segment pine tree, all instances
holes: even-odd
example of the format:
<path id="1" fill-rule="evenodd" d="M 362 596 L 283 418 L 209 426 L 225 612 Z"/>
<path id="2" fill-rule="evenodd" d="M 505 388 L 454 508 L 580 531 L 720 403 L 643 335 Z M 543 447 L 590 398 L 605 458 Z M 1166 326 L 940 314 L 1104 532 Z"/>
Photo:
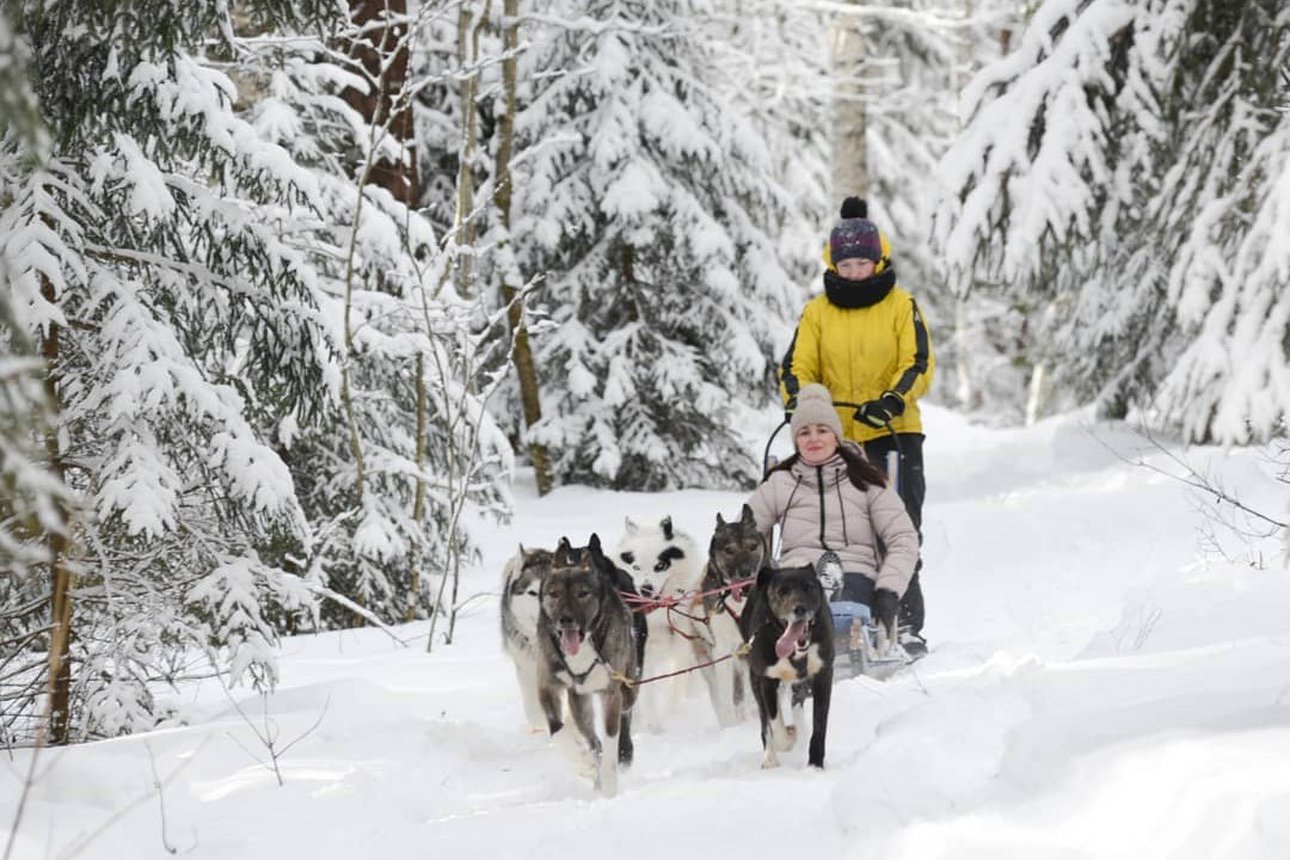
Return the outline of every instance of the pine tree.
<path id="1" fill-rule="evenodd" d="M 765 403 L 773 390 L 774 350 L 799 302 L 791 269 L 817 252 L 815 247 L 783 248 L 778 236 L 792 221 L 796 205 L 758 123 L 726 98 L 739 83 L 721 79 L 720 49 L 704 26 L 713 8 L 702 2 L 596 2 L 553 4 L 528 35 L 535 47 L 523 60 L 529 68 L 548 71 L 542 78 L 527 74 L 516 131 L 523 179 L 517 178 L 513 228 L 521 270 L 543 276 L 534 311 L 548 322 L 535 343 L 544 388 L 543 419 L 531 436 L 550 450 L 559 481 L 642 489 L 701 484 L 731 485 L 752 480 L 757 470 L 735 426 L 735 402 Z"/>
<path id="2" fill-rule="evenodd" d="M 54 560 L 76 574 L 73 598 L 61 603 L 57 588 L 40 596 L 70 615 L 73 630 L 66 705 L 54 705 L 54 739 L 113 734 L 151 724 L 164 713 L 150 682 L 178 671 L 184 649 L 203 648 L 231 677 L 271 685 L 276 671 L 272 647 L 282 615 L 309 610 L 314 600 L 304 582 L 265 558 L 282 541 L 308 542 L 311 534 L 288 470 L 265 429 L 313 419 L 326 405 L 338 347 L 325 317 L 314 258 L 323 246 L 317 215 L 327 208 L 316 178 L 236 113 L 236 83 L 225 72 L 243 47 L 234 25 L 265 33 L 273 26 L 326 26 L 330 9 L 268 3 L 242 9 L 235 23 L 225 3 L 153 2 L 84 4 L 34 0 L 13 5 L 15 33 L 31 60 L 31 90 L 50 139 L 46 160 L 33 160 L 30 141 L 6 134 L 0 156 L 0 196 L 5 202 L 7 273 L 25 334 L 42 333 L 58 447 L 47 449 L 84 512 L 75 525 L 76 541 Z M 59 568 L 41 573 L 58 582 Z"/>
<path id="3" fill-rule="evenodd" d="M 959 291 L 974 289 L 1021 308 L 1034 334 L 1017 357 L 1052 368 L 1054 385 L 1073 402 L 1096 401 L 1107 415 L 1123 415 L 1135 405 L 1176 424 L 1188 438 L 1240 441 L 1282 433 L 1290 396 L 1287 367 L 1287 248 L 1275 239 L 1286 228 L 1289 134 L 1282 76 L 1290 50 L 1290 10 L 1271 0 L 1236 5 L 1200 0 L 1051 0 L 1040 8 L 1016 53 L 983 72 L 970 89 L 977 105 L 974 121 L 941 165 L 950 195 L 942 203 L 939 234 Z"/>

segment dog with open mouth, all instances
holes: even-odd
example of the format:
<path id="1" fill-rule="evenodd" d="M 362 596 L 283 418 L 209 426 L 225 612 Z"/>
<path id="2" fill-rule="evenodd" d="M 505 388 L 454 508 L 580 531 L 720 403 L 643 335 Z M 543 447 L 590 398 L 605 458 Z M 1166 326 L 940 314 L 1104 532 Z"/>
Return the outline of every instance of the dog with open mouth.
<path id="1" fill-rule="evenodd" d="M 808 691 L 813 701 L 812 733 L 808 751 L 808 764 L 823 769 L 833 672 L 834 650 L 832 615 L 821 584 L 813 566 L 780 569 L 762 568 L 740 624 L 748 646 L 749 681 L 759 712 L 764 755 L 763 768 L 778 767 L 778 753 L 792 749 L 801 724 L 804 702 Z M 782 692 L 790 688 L 794 721 L 791 726 L 785 724 Z"/>
<path id="2" fill-rule="evenodd" d="M 629 714 L 636 697 L 635 682 L 640 679 L 637 643 L 632 616 L 619 593 L 620 572 L 603 554 L 598 536 L 592 534 L 587 547 L 573 548 L 567 538 L 561 538 L 540 586 L 538 694 L 553 739 L 565 728 L 559 695 L 565 693 L 569 715 L 595 763 L 597 788 L 607 797 L 616 794 L 619 765 L 629 766 L 633 756 Z M 597 731 L 593 695 L 600 699 L 604 743 Z"/>

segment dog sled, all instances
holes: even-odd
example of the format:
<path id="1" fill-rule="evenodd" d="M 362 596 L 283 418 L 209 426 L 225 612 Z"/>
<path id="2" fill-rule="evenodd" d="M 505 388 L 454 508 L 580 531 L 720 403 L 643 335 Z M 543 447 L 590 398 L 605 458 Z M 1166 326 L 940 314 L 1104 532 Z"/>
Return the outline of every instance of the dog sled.
<path id="1" fill-rule="evenodd" d="M 884 681 L 916 660 L 899 643 L 899 634 L 895 641 L 890 641 L 873 617 L 869 605 L 841 599 L 841 566 L 836 555 L 826 551 L 817 563 L 817 574 L 831 598 L 829 602 L 833 624 L 835 649 L 834 678 L 864 676 Z"/>
<path id="2" fill-rule="evenodd" d="M 923 656 L 925 652 L 912 655 L 899 643 L 913 632 L 907 625 L 899 625 L 895 640 L 890 640 L 874 618 L 869 605 L 841 599 L 842 571 L 840 561 L 835 553 L 827 550 L 816 563 L 816 569 L 829 601 L 833 623 L 835 648 L 834 679 L 864 676 L 884 681 Z M 774 440 L 780 431 L 791 422 L 786 416 L 767 442 L 763 456 L 763 476 L 778 463 L 770 452 Z M 898 451 L 891 451 L 884 466 L 894 482 L 898 474 Z M 856 408 L 859 404 L 834 400 L 833 406 Z M 895 433 L 888 424 L 888 432 Z"/>

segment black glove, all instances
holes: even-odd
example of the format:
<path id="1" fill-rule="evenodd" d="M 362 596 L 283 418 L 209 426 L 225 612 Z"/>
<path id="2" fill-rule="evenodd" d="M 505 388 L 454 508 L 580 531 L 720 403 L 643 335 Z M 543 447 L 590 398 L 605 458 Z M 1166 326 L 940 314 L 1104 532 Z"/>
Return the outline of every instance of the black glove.
<path id="1" fill-rule="evenodd" d="M 873 428 L 880 429 L 905 412 L 905 405 L 903 399 L 893 391 L 887 391 L 879 398 L 865 402 L 858 407 L 854 414 L 854 419 Z"/>
<path id="2" fill-rule="evenodd" d="M 899 604 L 899 599 L 895 592 L 885 588 L 877 588 L 874 593 L 872 609 L 872 615 L 881 628 L 890 633 L 894 633 L 896 628 L 896 621 Z"/>

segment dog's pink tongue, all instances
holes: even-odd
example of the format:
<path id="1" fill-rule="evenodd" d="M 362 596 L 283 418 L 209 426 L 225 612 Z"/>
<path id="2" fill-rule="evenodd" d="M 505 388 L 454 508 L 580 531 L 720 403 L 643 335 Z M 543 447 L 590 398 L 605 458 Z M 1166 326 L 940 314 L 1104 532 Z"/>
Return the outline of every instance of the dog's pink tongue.
<path id="1" fill-rule="evenodd" d="M 562 647 L 566 654 L 574 657 L 578 652 L 582 643 L 582 637 L 579 631 L 575 629 L 565 629 L 561 631 L 561 641 Z"/>
<path id="2" fill-rule="evenodd" d="M 777 658 L 783 659 L 789 656 L 794 650 L 798 641 L 804 634 L 807 625 L 807 621 L 796 621 L 789 625 L 777 641 L 775 647 Z"/>

